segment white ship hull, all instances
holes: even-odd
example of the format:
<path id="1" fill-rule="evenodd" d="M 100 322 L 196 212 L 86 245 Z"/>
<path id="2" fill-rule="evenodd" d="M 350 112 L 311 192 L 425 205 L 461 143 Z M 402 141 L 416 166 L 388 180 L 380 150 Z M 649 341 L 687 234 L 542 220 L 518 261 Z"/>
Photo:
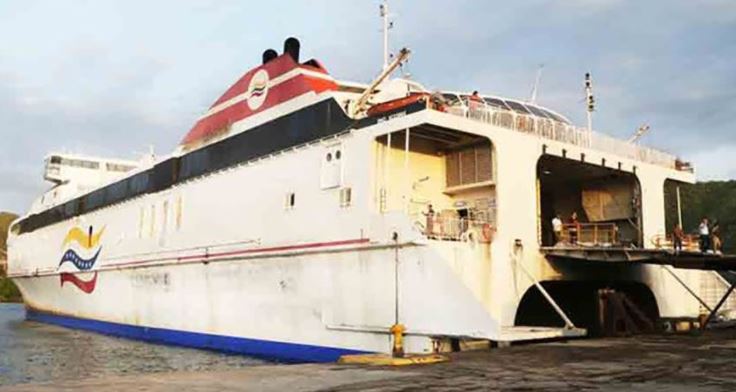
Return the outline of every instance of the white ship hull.
<path id="1" fill-rule="evenodd" d="M 614 269 L 567 270 L 549 262 L 543 253 L 543 186 L 552 194 L 547 202 L 557 209 L 571 208 L 562 187 L 541 181 L 539 163 L 546 159 L 567 169 L 558 174 L 581 183 L 574 171 L 638 187 L 632 220 L 626 215 L 621 227 L 637 226 L 639 247 L 655 247 L 650 239 L 665 232 L 663 183 L 667 180 L 693 181 L 692 173 L 676 169 L 667 157 L 633 147 L 611 151 L 610 145 L 597 145 L 564 123 L 505 112 L 478 111 L 460 116 L 420 106 L 361 123 L 347 119 L 336 99 L 341 92 L 321 92 L 324 83 L 335 83 L 309 66 L 289 65 L 283 56 L 263 66 L 272 74 L 254 70 L 250 85 L 239 82 L 221 98 L 185 139 L 188 144 L 210 130 L 230 144 L 227 150 L 219 142 L 179 154 L 134 174 L 127 180 L 15 222 L 9 238 L 9 274 L 18 283 L 33 319 L 134 338 L 255 355 L 289 361 L 333 361 L 343 354 L 359 352 L 392 352 L 391 325 L 406 325 L 406 350 L 413 353 L 430 353 L 449 340 L 476 339 L 507 341 L 578 335 L 585 332 L 574 328 L 520 328 L 529 294 L 539 282 L 606 282 L 635 283 L 651 294 L 655 314 L 664 317 L 698 316 L 699 304 L 681 283 L 697 286 L 700 272 L 678 272 L 679 281 L 661 267 L 633 265 Z M 432 226 L 420 213 L 431 203 L 444 210 L 477 208 L 487 220 L 481 231 L 468 230 L 469 224 L 442 220 Z M 470 183 L 457 187 L 450 175 L 454 150 L 464 165 L 470 150 L 475 167 Z M 221 124 L 206 122 L 246 101 L 255 115 L 227 124 L 227 137 L 221 137 Z M 258 113 L 258 105 L 269 105 L 271 95 L 279 97 L 279 105 Z M 232 89 L 256 86 L 249 97 Z M 134 180 L 150 172 L 143 187 Z M 468 170 L 459 172 L 463 183 Z"/>
<path id="2" fill-rule="evenodd" d="M 336 189 L 326 192 L 313 185 L 318 180 L 324 145 L 317 144 L 180 185 L 168 192 L 138 198 L 75 220 L 46 227 L 36 235 L 19 237 L 12 245 L 18 260 L 28 261 L 28 269 L 15 268 L 16 280 L 31 311 L 32 318 L 148 340 L 219 349 L 286 360 L 334 360 L 341 354 L 359 351 L 388 352 L 391 348 L 388 331 L 397 318 L 408 325 L 407 348 L 413 352 L 431 352 L 433 336 L 496 337 L 499 328 L 480 301 L 459 281 L 446 261 L 411 226 L 407 216 L 381 216 L 359 206 L 373 203 L 364 192 L 370 181 L 354 182 L 355 207 L 340 209 Z M 72 227 L 90 227 L 102 232 L 99 245 L 87 249 L 74 242 L 65 245 L 84 258 L 101 251 L 94 272 L 78 272 L 68 263 L 57 263 L 66 248 L 61 243 Z M 367 159 L 370 152 L 364 138 L 344 137 L 340 143 L 352 163 Z M 60 276 L 69 271 L 81 282 L 96 282 L 90 294 Z M 283 209 L 284 193 L 297 188 L 298 204 L 292 209 Z M 272 178 L 274 173 L 292 173 L 296 170 L 314 174 L 288 178 L 290 186 Z M 344 176 L 358 179 L 357 171 L 365 168 L 345 166 Z M 234 187 L 230 184 L 260 184 L 257 192 L 247 186 Z M 47 238 L 50 246 L 33 246 L 42 238 Z M 402 233 L 397 243 L 390 238 L 394 231 Z M 334 210 L 337 214 L 324 214 L 324 210 Z"/>
<path id="3" fill-rule="evenodd" d="M 303 255 L 284 255 L 280 252 L 264 252 L 256 258 L 190 263 L 182 265 L 100 272 L 93 295 L 80 296 L 75 287 L 66 286 L 60 292 L 58 275 L 18 280 L 34 319 L 147 340 L 227 351 L 291 361 L 335 361 L 340 355 L 355 352 L 388 352 L 391 348 L 387 332 L 394 323 L 397 310 L 393 278 L 395 267 L 393 249 L 377 250 L 365 242 L 365 250 L 358 251 L 343 247 L 325 246 Z M 407 348 L 412 352 L 430 352 L 432 348 L 429 336 L 448 334 L 481 338 L 494 336 L 497 326 L 473 299 L 469 292 L 451 279 L 444 279 L 451 271 L 418 249 L 402 250 L 403 260 L 399 267 L 400 288 L 398 312 L 401 321 L 413 326 Z"/>

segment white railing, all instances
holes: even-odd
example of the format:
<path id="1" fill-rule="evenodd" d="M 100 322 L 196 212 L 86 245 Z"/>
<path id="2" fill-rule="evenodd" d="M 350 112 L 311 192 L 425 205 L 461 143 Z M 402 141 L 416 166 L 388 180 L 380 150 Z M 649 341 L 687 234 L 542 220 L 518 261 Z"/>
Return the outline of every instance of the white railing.
<path id="1" fill-rule="evenodd" d="M 467 241 L 489 243 L 492 239 L 494 230 L 488 221 L 477 219 L 468 219 L 438 215 L 414 214 L 412 218 L 416 227 L 429 239 L 451 241 Z"/>
<path id="2" fill-rule="evenodd" d="M 619 243 L 618 238 L 618 228 L 615 224 L 607 223 L 578 223 L 576 224 L 564 224 L 563 229 L 559 234 L 558 242 L 559 241 L 565 244 L 591 246 L 611 246 Z"/>
<path id="3" fill-rule="evenodd" d="M 658 165 L 673 169 L 684 170 L 692 170 L 689 166 L 681 168 L 676 156 L 650 148 L 638 145 L 600 133 L 549 119 L 500 109 L 479 103 L 479 107 L 474 110 L 460 104 L 443 108 L 445 112 L 464 117 L 548 139 L 583 147 L 611 153 L 627 158 Z"/>

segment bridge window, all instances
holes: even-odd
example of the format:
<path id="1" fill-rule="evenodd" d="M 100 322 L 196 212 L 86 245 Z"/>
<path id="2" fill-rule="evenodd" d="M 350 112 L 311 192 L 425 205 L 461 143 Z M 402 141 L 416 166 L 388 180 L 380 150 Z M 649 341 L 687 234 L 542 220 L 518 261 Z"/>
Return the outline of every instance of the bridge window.
<path id="1" fill-rule="evenodd" d="M 60 158 L 59 164 L 75 167 L 87 168 L 92 169 L 99 169 L 100 165 L 99 162 L 84 160 L 78 159 Z"/>
<path id="2" fill-rule="evenodd" d="M 126 172 L 131 170 L 135 168 L 134 167 L 129 165 L 110 163 L 106 163 L 106 167 L 107 171 Z"/>

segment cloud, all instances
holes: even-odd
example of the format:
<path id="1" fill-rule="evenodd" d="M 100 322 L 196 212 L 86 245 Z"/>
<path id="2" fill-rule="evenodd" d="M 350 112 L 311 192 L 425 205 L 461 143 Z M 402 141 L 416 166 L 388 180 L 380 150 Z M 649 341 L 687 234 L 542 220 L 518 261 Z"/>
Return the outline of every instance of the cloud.
<path id="1" fill-rule="evenodd" d="M 701 150 L 684 155 L 686 159 L 697 163 L 696 171 L 700 180 L 715 180 L 736 179 L 736 143 L 731 144 L 712 147 L 707 150 Z"/>
<path id="2" fill-rule="evenodd" d="M 23 212 L 29 205 L 30 201 L 29 197 L 33 197 L 40 194 L 47 187 L 40 179 L 42 171 L 38 168 L 7 166 L 0 168 L 0 211 Z"/>
<path id="3" fill-rule="evenodd" d="M 108 95 L 102 95 L 88 99 L 63 99 L 49 98 L 43 95 L 24 95 L 8 78 L 0 78 L 0 116 L 5 124 L 0 131 L 3 141 L 0 146 L 0 209 L 23 212 L 42 189 L 49 186 L 42 180 L 43 159 L 49 152 L 58 151 L 81 153 L 98 156 L 133 158 L 145 152 L 153 144 L 159 152 L 169 152 L 187 128 L 192 118 L 173 118 L 160 116 L 143 102 L 137 103 L 132 97 Z"/>
<path id="4" fill-rule="evenodd" d="M 303 57 L 318 57 L 338 79 L 369 81 L 380 71 L 382 49 L 377 1 L 353 2 L 326 0 L 310 2 L 285 1 L 251 4 L 229 1 L 90 2 L 76 8 L 50 1 L 30 2 L 11 0 L 0 3 L 0 34 L 15 39 L 0 41 L 0 144 L 0 207 L 23 212 L 44 185 L 41 176 L 42 157 L 52 150 L 64 150 L 130 158 L 152 144 L 162 153 L 170 151 L 202 112 L 231 83 L 256 63 L 266 47 L 279 49 L 285 36 L 301 37 Z M 628 137 L 641 123 L 650 123 L 653 131 L 642 141 L 696 162 L 700 178 L 736 178 L 736 141 L 732 125 L 736 112 L 734 60 L 736 51 L 736 2 L 729 0 L 706 0 L 697 2 L 586 0 L 504 2 L 406 0 L 391 2 L 396 27 L 391 32 L 392 51 L 406 45 L 414 51 L 406 68 L 411 77 L 431 88 L 469 90 L 524 99 L 529 96 L 538 64 L 545 64 L 538 101 L 582 124 L 585 118 L 582 90 L 582 74 L 592 71 L 598 105 L 594 118 L 596 128 L 620 137 Z"/>

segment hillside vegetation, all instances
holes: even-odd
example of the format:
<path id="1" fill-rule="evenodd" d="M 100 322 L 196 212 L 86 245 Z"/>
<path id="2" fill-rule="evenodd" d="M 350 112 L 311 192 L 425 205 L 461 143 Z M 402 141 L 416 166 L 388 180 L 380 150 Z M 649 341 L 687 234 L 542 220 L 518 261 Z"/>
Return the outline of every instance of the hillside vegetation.
<path id="1" fill-rule="evenodd" d="M 703 217 L 707 217 L 711 221 L 718 220 L 721 229 L 724 253 L 736 254 L 736 181 L 712 181 L 710 182 L 702 182 L 692 185 L 680 185 L 683 227 L 687 233 L 694 233 Z M 677 212 L 675 190 L 671 183 L 666 188 L 667 228 L 669 234 L 677 221 Z"/>
<path id="2" fill-rule="evenodd" d="M 12 282 L 11 280 L 5 277 L 5 271 L 0 270 L 0 302 L 17 302 L 21 300 L 21 296 L 16 286 Z M 4 258 L 7 250 L 6 244 L 8 228 L 10 224 L 17 216 L 13 214 L 5 212 L 0 212 L 0 258 Z"/>
<path id="3" fill-rule="evenodd" d="M 17 216 L 11 213 L 5 212 L 0 212 L 0 255 L 6 250 L 6 244 L 7 234 L 8 228 L 11 222 L 17 218 Z"/>

